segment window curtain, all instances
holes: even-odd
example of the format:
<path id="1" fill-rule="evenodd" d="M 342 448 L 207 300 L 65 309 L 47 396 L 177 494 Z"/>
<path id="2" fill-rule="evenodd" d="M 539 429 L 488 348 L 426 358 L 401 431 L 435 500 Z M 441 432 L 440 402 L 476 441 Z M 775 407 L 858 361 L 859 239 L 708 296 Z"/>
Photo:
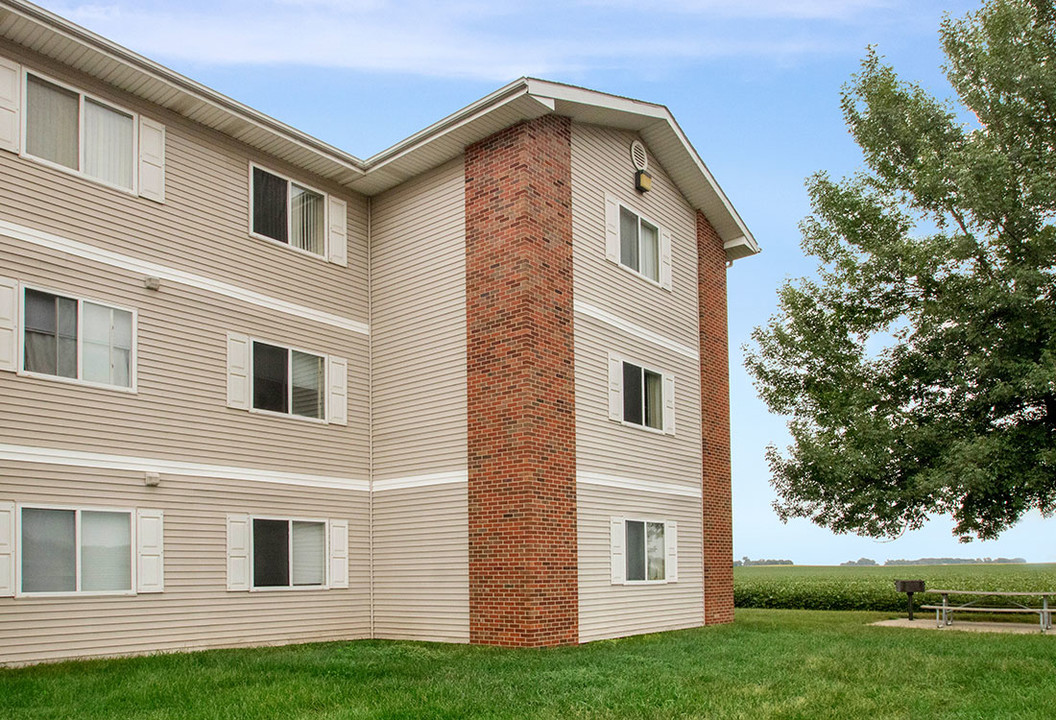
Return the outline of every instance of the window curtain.
<path id="1" fill-rule="evenodd" d="M 81 589 L 85 591 L 118 591 L 131 589 L 131 526 L 129 513 L 81 511 Z"/>
<path id="2" fill-rule="evenodd" d="M 90 381 L 124 387 L 129 387 L 131 383 L 132 316 L 130 312 L 114 309 L 88 302 L 84 302 L 82 365 L 83 379 Z"/>
<path id="3" fill-rule="evenodd" d="M 324 361 L 322 357 L 296 351 L 292 351 L 292 414 L 313 418 L 322 418 L 324 403 L 323 393 L 325 388 L 324 373 Z"/>
<path id="4" fill-rule="evenodd" d="M 27 124 L 26 153 L 72 169 L 78 169 L 79 95 L 30 75 L 28 79 L 27 98 Z"/>
<path id="5" fill-rule="evenodd" d="M 645 388 L 645 426 L 657 429 L 663 429 L 663 401 L 662 378 L 660 374 L 644 370 Z"/>
<path id="6" fill-rule="evenodd" d="M 65 510 L 50 510 L 23 508 L 21 518 L 21 579 L 23 592 L 73 592 L 76 588 L 75 512 Z"/>
<path id="7" fill-rule="evenodd" d="M 658 229 L 642 221 L 640 230 L 641 234 L 641 263 L 640 272 L 645 276 L 659 283 L 659 244 Z"/>
<path id="8" fill-rule="evenodd" d="M 294 521 L 292 541 L 293 549 L 293 580 L 292 584 L 296 586 L 313 585 L 322 585 L 325 581 L 325 524 L 316 522 L 300 522 Z"/>
<path id="9" fill-rule="evenodd" d="M 648 560 L 647 575 L 647 580 L 665 580 L 665 563 L 666 553 L 663 523 L 651 523 L 646 523 L 646 533 L 647 555 Z"/>
<path id="10" fill-rule="evenodd" d="M 133 141 L 133 120 L 131 116 L 116 111 L 86 98 L 84 105 L 84 172 L 90 176 L 123 188 L 131 189 L 133 184 L 134 146 Z"/>
<path id="11" fill-rule="evenodd" d="M 290 188 L 291 198 L 291 228 L 292 232 L 291 245 L 306 250 L 315 254 L 322 255 L 324 251 L 324 228 L 325 216 L 323 196 L 292 183 Z"/>

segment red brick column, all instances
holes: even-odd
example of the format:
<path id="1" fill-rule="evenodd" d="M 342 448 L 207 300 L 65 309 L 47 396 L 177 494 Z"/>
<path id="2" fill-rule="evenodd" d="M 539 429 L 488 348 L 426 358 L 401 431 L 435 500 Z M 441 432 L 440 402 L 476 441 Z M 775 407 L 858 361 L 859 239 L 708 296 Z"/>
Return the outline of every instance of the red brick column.
<path id="1" fill-rule="evenodd" d="M 722 241 L 706 217 L 697 211 L 697 232 L 700 336 L 703 469 L 703 535 L 705 624 L 733 622 L 732 525 L 729 378 L 726 278 L 726 259 Z"/>
<path id="2" fill-rule="evenodd" d="M 467 343 L 470 642 L 507 646 L 536 647 L 578 643 L 578 568 L 576 515 L 571 192 L 571 128 L 569 118 L 547 116 L 513 126 L 465 149 Z"/>

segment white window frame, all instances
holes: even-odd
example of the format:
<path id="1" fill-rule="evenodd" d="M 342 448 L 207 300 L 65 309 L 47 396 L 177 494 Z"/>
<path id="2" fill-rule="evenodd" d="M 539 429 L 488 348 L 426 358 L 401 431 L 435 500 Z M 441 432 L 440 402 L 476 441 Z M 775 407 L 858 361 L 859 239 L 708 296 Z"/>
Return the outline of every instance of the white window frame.
<path id="1" fill-rule="evenodd" d="M 668 537 L 667 533 L 669 521 L 665 519 L 661 519 L 642 517 L 622 517 L 624 532 L 624 585 L 663 585 L 675 582 L 668 579 L 668 552 L 667 547 Z M 664 578 L 655 580 L 631 580 L 627 578 L 627 566 L 630 554 L 628 550 L 627 539 L 627 526 L 628 522 L 635 522 L 659 524 L 664 527 Z M 643 527 L 643 536 L 645 540 L 645 564 L 646 574 L 648 574 L 648 531 Z"/>
<path id="2" fill-rule="evenodd" d="M 248 539 L 249 549 L 248 557 L 249 569 L 249 592 L 277 592 L 329 590 L 331 581 L 330 559 L 331 555 L 330 520 L 323 518 L 314 518 L 262 515 L 249 515 Z M 254 524 L 255 520 L 282 521 L 287 522 L 289 527 L 288 540 L 288 566 L 290 586 L 263 586 L 259 587 L 255 585 L 255 557 Z M 321 523 L 324 529 L 324 545 L 323 549 L 324 581 L 321 585 L 293 585 L 293 535 L 292 528 L 294 522 Z"/>
<path id="3" fill-rule="evenodd" d="M 15 536 L 16 551 L 15 566 L 15 598 L 46 598 L 112 596 L 137 596 L 137 513 L 135 509 L 119 507 L 106 507 L 55 505 L 43 503 L 16 503 Z M 23 570 L 22 515 L 23 509 L 42 510 L 71 511 L 75 513 L 75 590 L 58 592 L 26 592 L 22 590 Z M 83 511 L 94 512 L 122 513 L 128 515 L 130 526 L 130 589 L 113 591 L 85 591 L 80 589 L 82 572 L 81 515 Z"/>
<path id="4" fill-rule="evenodd" d="M 248 409 L 250 413 L 274 417 L 285 418 L 325 425 L 329 423 L 328 407 L 329 399 L 330 380 L 328 370 L 329 365 L 327 354 L 295 347 L 285 343 L 275 342 L 257 337 L 249 336 L 249 365 L 248 369 L 249 383 L 249 405 Z M 285 349 L 287 354 L 287 412 L 281 412 L 258 408 L 254 407 L 255 362 L 255 346 L 259 343 Z M 293 351 L 323 359 L 323 378 L 321 418 L 314 418 L 292 413 L 292 395 L 293 389 L 292 374 L 293 370 L 292 355 Z"/>
<path id="5" fill-rule="evenodd" d="M 139 144 L 139 132 L 140 118 L 139 114 L 110 101 L 106 100 L 40 72 L 27 68 L 23 68 L 21 80 L 21 100 L 22 114 L 20 132 L 20 145 L 19 156 L 57 170 L 133 196 L 138 196 L 140 151 Z M 74 169 L 31 154 L 27 150 L 29 116 L 28 107 L 28 81 L 29 75 L 78 95 L 78 168 Z M 86 99 L 115 111 L 129 116 L 132 120 L 132 186 L 128 188 L 95 177 L 84 172 L 84 107 Z"/>
<path id="6" fill-rule="evenodd" d="M 138 313 L 135 309 L 116 305 L 111 302 L 87 298 L 66 292 L 26 283 L 19 283 L 18 290 L 19 306 L 19 324 L 17 342 L 17 374 L 21 376 L 133 394 L 138 394 Z M 77 378 L 72 378 L 26 370 L 25 365 L 26 302 L 25 295 L 27 289 L 77 301 Z M 85 302 L 124 312 L 131 313 L 131 329 L 132 341 L 130 365 L 130 387 L 125 387 L 103 383 L 83 380 L 83 320 L 84 316 L 83 307 Z"/>
<path id="7" fill-rule="evenodd" d="M 295 179 L 255 162 L 250 160 L 248 170 L 249 209 L 248 218 L 248 232 L 250 237 L 263 240 L 277 246 L 286 248 L 307 257 L 329 263 L 330 251 L 330 194 L 299 180 Z M 253 227 L 255 211 L 254 171 L 255 168 L 286 181 L 287 185 L 286 203 L 287 227 L 287 240 L 292 236 L 292 213 L 291 202 L 292 194 L 289 187 L 291 183 L 318 194 L 323 198 L 324 216 L 322 228 L 323 242 L 322 253 L 318 254 L 295 246 L 290 242 L 284 242 L 256 232 Z"/>
<path id="8" fill-rule="evenodd" d="M 664 248 L 666 231 L 663 225 L 657 222 L 652 218 L 613 196 L 606 194 L 606 203 L 614 203 L 616 207 L 616 238 L 615 257 L 609 256 L 609 260 L 625 271 L 659 288 L 670 292 L 671 288 L 664 283 L 665 276 L 664 265 Z M 639 234 L 639 260 L 642 255 L 641 245 L 642 241 L 641 224 L 643 221 L 656 229 L 657 241 L 657 279 L 653 279 L 639 270 L 627 265 L 622 262 L 622 224 L 620 220 L 620 212 L 625 209 L 638 219 Z"/>

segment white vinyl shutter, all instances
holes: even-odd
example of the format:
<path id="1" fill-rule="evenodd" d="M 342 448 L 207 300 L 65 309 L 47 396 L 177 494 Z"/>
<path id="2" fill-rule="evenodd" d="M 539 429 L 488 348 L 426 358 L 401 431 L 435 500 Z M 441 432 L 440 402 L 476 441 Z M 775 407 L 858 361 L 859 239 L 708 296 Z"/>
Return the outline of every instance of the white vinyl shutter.
<path id="1" fill-rule="evenodd" d="M 677 582 L 678 578 L 677 537 L 677 522 L 668 520 L 665 524 L 665 548 L 666 552 L 665 563 L 665 577 L 668 582 Z"/>
<path id="2" fill-rule="evenodd" d="M 159 593 L 164 591 L 164 545 L 163 514 L 162 510 L 151 510 L 141 509 L 136 512 L 137 575 L 137 593 Z"/>
<path id="3" fill-rule="evenodd" d="M 605 199 L 605 244 L 606 258 L 618 263 L 620 258 L 620 219 L 619 204 L 615 197 L 606 194 Z"/>
<path id="4" fill-rule="evenodd" d="M 663 375 L 663 428 L 665 434 L 675 435 L 675 380 L 673 376 L 667 375 Z"/>
<path id="5" fill-rule="evenodd" d="M 15 593 L 15 506 L 13 502 L 0 502 L 0 597 L 12 597 Z"/>
<path id="6" fill-rule="evenodd" d="M 228 352 L 227 403 L 228 407 L 239 409 L 250 409 L 250 342 L 247 336 L 229 333 L 227 337 Z"/>
<path id="7" fill-rule="evenodd" d="M 662 287 L 671 291 L 672 285 L 672 236 L 670 231 L 666 229 L 661 229 L 661 255 L 660 280 Z"/>
<path id="8" fill-rule="evenodd" d="M 329 256 L 329 262 L 342 266 L 347 268 L 347 202 L 329 195 L 329 236 L 328 240 Z"/>
<path id="9" fill-rule="evenodd" d="M 609 418 L 618 421 L 622 421 L 623 417 L 622 368 L 622 359 L 616 355 L 608 354 L 608 387 L 609 409 Z"/>
<path id="10" fill-rule="evenodd" d="M 162 124 L 141 116 L 139 127 L 139 196 L 162 203 L 165 199 L 165 128 Z"/>
<path id="11" fill-rule="evenodd" d="M 611 584 L 624 584 L 626 575 L 625 542 L 625 522 L 623 517 L 615 517 L 610 519 L 610 545 L 611 567 Z"/>
<path id="12" fill-rule="evenodd" d="M 13 372 L 17 370 L 17 360 L 19 313 L 19 287 L 17 281 L 0 277 L 0 370 Z"/>
<path id="13" fill-rule="evenodd" d="M 22 77 L 21 68 L 18 64 L 6 59 L 0 58 L 0 149 L 18 153 L 20 149 L 20 137 L 21 131 L 20 114 L 22 90 Z"/>
<path id="14" fill-rule="evenodd" d="M 232 591 L 245 591 L 250 589 L 250 566 L 249 562 L 250 540 L 250 519 L 248 515 L 240 514 L 229 514 L 227 518 L 227 590 Z"/>
<path id="15" fill-rule="evenodd" d="M 347 425 L 348 419 L 348 363 L 346 359 L 330 356 L 328 360 L 327 387 L 327 417 L 330 424 Z"/>
<path id="16" fill-rule="evenodd" d="M 349 588 L 348 565 L 348 520 L 330 520 L 329 526 L 330 532 L 329 554 L 330 566 L 329 587 L 340 589 Z"/>

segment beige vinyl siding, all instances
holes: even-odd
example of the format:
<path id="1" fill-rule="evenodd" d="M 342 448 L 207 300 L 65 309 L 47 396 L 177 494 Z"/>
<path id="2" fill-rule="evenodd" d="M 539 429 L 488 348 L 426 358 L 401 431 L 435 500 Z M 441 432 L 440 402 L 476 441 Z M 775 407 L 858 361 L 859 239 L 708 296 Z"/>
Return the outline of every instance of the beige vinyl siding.
<path id="1" fill-rule="evenodd" d="M 0 437 L 3 443 L 234 466 L 362 479 L 368 478 L 367 338 L 359 333 L 336 328 L 165 280 L 158 292 L 143 289 L 143 276 L 0 236 L 0 273 L 35 287 L 137 310 L 137 394 L 0 372 L 0 392 L 6 412 L 0 413 Z M 290 417 L 269 416 L 226 408 L 227 332 L 243 333 L 264 340 L 349 359 L 349 426 L 328 425 Z"/>
<path id="2" fill-rule="evenodd" d="M 375 480 L 467 470 L 464 168 L 461 158 L 375 198 L 371 208 L 372 240 L 373 466 Z"/>
<path id="3" fill-rule="evenodd" d="M 572 178 L 574 295 L 576 299 L 598 306 L 625 320 L 643 325 L 672 340 L 693 347 L 699 346 L 695 210 L 690 207 L 655 159 L 650 155 L 649 171 L 653 177 L 653 190 L 643 194 L 634 190 L 634 168 L 631 163 L 629 148 L 636 135 L 628 132 L 575 123 L 572 127 Z M 605 258 L 605 195 L 607 191 L 633 210 L 672 232 L 672 291 L 665 290 Z"/>
<path id="4" fill-rule="evenodd" d="M 634 170 L 628 152 L 634 133 L 575 123 L 572 128 L 572 182 L 574 294 L 577 305 L 594 307 L 628 324 L 661 336 L 661 343 L 579 311 L 575 317 L 577 474 L 641 483 L 676 485 L 698 493 L 702 482 L 700 387 L 695 213 L 651 156 L 652 191 L 642 194 L 634 190 Z M 580 570 L 580 635 L 582 641 L 700 625 L 703 621 L 701 501 L 698 497 L 600 486 L 581 481 L 577 484 Z M 678 521 L 679 582 L 663 585 L 611 585 L 610 517 L 631 515 Z M 672 291 L 665 290 L 605 258 L 605 194 L 610 193 L 630 208 L 672 233 Z M 608 359 L 610 353 L 675 378 L 675 433 L 671 436 L 623 424 L 609 418 Z"/>
<path id="5" fill-rule="evenodd" d="M 367 200 L 296 169 L 279 163 L 224 136 L 26 53 L 14 54 L 0 46 L 0 54 L 97 97 L 165 124 L 166 132 L 165 204 L 137 197 L 8 152 L 0 152 L 0 219 L 52 232 L 63 237 L 254 290 L 270 296 L 366 322 L 367 308 Z M 250 160 L 320 190 L 334 193 L 348 203 L 348 269 L 249 235 L 249 166 Z"/>
<path id="6" fill-rule="evenodd" d="M 0 598 L 0 663 L 20 663 L 77 657 L 360 638 L 369 637 L 368 495 L 364 492 L 208 478 L 191 478 L 162 472 L 159 487 L 145 487 L 142 473 L 99 469 L 85 469 L 0 460 L 0 500 L 63 506 L 161 509 L 164 513 L 164 593 L 133 596 Z M 290 517 L 348 519 L 350 588 L 337 590 L 303 590 L 229 593 L 226 589 L 226 513 L 243 513 Z"/>
<path id="7" fill-rule="evenodd" d="M 424 487 L 375 491 L 373 497 L 374 599 L 374 635 L 378 638 L 457 642 L 469 642 L 467 486 L 464 481 Z"/>
<path id="8" fill-rule="evenodd" d="M 581 642 L 637 634 L 699 626 L 703 624 L 702 527 L 701 500 L 696 498 L 608 487 L 579 482 L 577 486 L 578 506 L 579 572 L 579 629 Z M 678 525 L 678 581 L 666 584 L 611 585 L 610 517 L 625 517 L 675 520 Z"/>
<path id="9" fill-rule="evenodd" d="M 383 490 L 386 481 L 442 474 L 464 477 L 467 469 L 464 166 L 460 158 L 373 199 L 371 210 L 373 401 L 373 479 L 377 484 L 374 495 L 374 625 L 376 637 L 468 642 L 468 531 L 465 481 L 417 488 Z"/>

